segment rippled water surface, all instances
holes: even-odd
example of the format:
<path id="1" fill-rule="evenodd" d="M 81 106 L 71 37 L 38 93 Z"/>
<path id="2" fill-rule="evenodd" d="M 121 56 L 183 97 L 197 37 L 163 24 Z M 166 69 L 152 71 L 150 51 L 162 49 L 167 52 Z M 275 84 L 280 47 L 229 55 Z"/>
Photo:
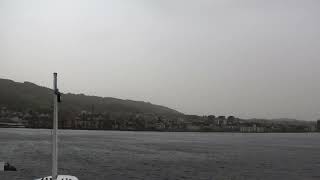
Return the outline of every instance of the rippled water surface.
<path id="1" fill-rule="evenodd" d="M 81 180 L 111 180 L 144 179 L 152 180 L 175 179 L 212 179 L 222 180 L 226 179 L 239 180 L 276 180 L 320 180 L 320 134 L 251 134 L 229 133 L 177 133 L 143 132 L 97 131 L 82 131 L 60 130 L 59 157 L 59 173 L 75 175 Z M 17 167 L 18 172 L 0 172 L 0 180 L 13 180 L 18 179 L 25 180 L 48 175 L 51 167 L 50 140 L 51 130 L 19 129 L 0 129 L 0 161 L 7 161 Z"/>

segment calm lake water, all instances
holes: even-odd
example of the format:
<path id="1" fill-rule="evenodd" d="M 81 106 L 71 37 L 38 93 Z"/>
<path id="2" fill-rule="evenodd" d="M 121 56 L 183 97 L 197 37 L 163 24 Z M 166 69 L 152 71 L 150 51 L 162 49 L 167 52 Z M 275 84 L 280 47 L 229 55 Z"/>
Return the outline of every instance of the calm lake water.
<path id="1" fill-rule="evenodd" d="M 81 180 L 115 180 L 140 179 L 157 180 L 170 179 L 219 180 L 276 180 L 320 180 L 320 134 L 315 133 L 287 134 L 251 134 L 229 133 L 180 133 L 100 131 L 86 131 L 60 130 L 59 157 L 59 174 L 69 174 L 77 176 Z M 50 175 L 51 169 L 51 151 L 50 130 L 20 129 L 0 129 L 0 161 L 7 161 L 16 166 L 18 172 L 0 172 L 0 180 L 13 180 L 17 179 L 24 180 Z"/>

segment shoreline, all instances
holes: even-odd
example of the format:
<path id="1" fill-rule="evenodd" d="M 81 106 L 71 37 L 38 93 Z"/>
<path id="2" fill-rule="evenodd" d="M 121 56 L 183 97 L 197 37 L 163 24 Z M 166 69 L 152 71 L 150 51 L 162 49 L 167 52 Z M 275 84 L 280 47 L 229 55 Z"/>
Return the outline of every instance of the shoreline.
<path id="1" fill-rule="evenodd" d="M 117 129 L 75 129 L 61 128 L 58 130 L 62 130 L 81 131 L 106 131 L 133 132 L 151 132 L 170 133 L 175 132 L 180 133 L 178 132 L 185 133 L 189 133 L 187 132 L 193 133 L 191 132 L 198 133 L 229 133 L 248 134 L 280 134 L 285 133 L 283 134 L 290 133 L 304 134 L 307 133 L 320 133 L 320 131 L 295 131 L 277 132 L 271 132 L 273 131 L 267 132 L 249 132 L 231 131 L 195 131 L 177 130 L 139 130 Z M 52 130 L 49 128 L 36 128 L 18 127 L 0 127 L 0 129 L 24 129 L 43 130 Z"/>

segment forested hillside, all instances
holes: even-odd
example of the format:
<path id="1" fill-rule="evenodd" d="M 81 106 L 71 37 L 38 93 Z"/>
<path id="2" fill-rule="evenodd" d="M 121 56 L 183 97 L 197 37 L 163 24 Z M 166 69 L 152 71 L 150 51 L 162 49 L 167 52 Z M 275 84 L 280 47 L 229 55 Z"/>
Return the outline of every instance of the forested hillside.
<path id="1" fill-rule="evenodd" d="M 62 98 L 61 109 L 65 111 L 80 111 L 84 110 L 88 111 L 92 111 L 93 108 L 95 112 L 123 112 L 146 113 L 152 113 L 162 115 L 181 115 L 181 113 L 169 108 L 162 106 L 156 105 L 149 103 L 139 101 L 125 100 L 108 97 L 87 96 L 82 94 L 74 94 L 68 93 L 66 94 L 62 94 Z M 52 103 L 52 93 L 51 89 L 44 87 L 39 86 L 35 84 L 28 82 L 21 83 L 10 80 L 4 79 L 0 79 L 0 105 L 8 107 L 9 109 L 13 109 L 23 111 L 27 109 L 37 111 L 43 112 L 47 112 L 51 111 Z"/>

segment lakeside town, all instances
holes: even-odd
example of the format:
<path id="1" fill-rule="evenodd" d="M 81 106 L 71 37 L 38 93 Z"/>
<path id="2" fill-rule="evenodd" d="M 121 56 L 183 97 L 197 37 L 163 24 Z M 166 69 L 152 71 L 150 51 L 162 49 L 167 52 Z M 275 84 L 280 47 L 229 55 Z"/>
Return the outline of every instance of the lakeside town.
<path id="1" fill-rule="evenodd" d="M 252 119 L 245 120 L 232 116 L 217 116 L 213 115 L 205 116 L 190 115 L 172 116 L 165 116 L 152 113 L 112 112 L 102 112 L 86 111 L 85 110 L 78 112 L 70 112 L 62 111 L 59 115 L 59 128 L 64 129 L 106 130 L 116 130 L 139 131 L 177 131 L 210 132 L 232 132 L 255 133 L 280 132 L 320 132 L 320 119 L 316 122 L 304 121 L 274 120 Z M 9 109 L 6 107 L 0 107 L 0 127 L 5 128 L 52 128 L 52 115 L 49 113 L 32 111 L 32 110 L 17 111 Z"/>

